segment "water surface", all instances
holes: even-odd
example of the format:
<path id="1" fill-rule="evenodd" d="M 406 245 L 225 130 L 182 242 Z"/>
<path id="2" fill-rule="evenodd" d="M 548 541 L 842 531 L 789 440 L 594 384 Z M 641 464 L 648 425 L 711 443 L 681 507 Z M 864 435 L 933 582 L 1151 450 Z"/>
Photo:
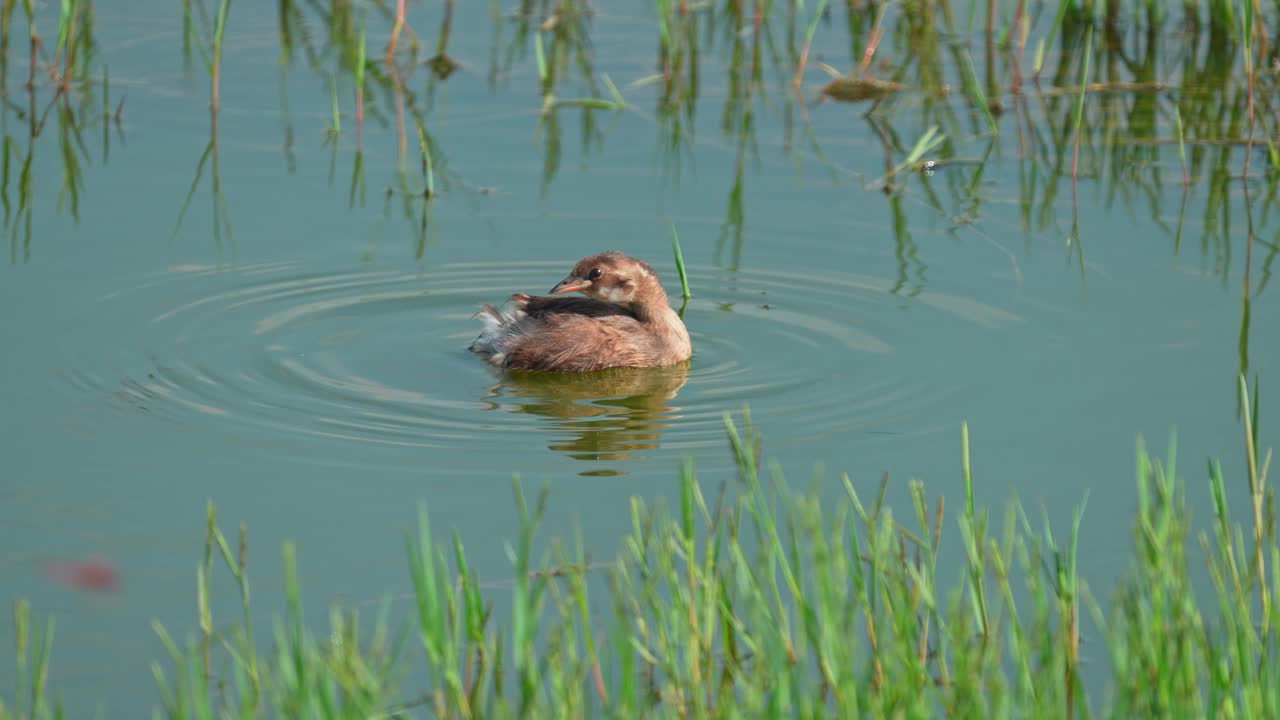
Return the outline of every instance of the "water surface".
<path id="1" fill-rule="evenodd" d="M 1220 456 L 1230 477 L 1242 478 L 1236 383 L 1242 365 L 1268 378 L 1276 368 L 1275 301 L 1268 286 L 1278 240 L 1263 150 L 1254 150 L 1252 199 L 1239 182 L 1244 148 L 1194 145 L 1195 181 L 1184 192 L 1177 146 L 1123 140 L 1170 137 L 1174 103 L 1191 103 L 1192 93 L 1093 95 L 1075 198 L 1070 182 L 1069 99 L 1053 94 L 1005 96 L 997 137 L 962 93 L 958 66 L 946 64 L 951 95 L 912 90 L 868 119 L 869 104 L 816 103 L 825 75 L 811 68 L 801 104 L 789 96 L 790 76 L 764 60 L 755 91 L 737 54 L 752 57 L 751 32 L 710 31 L 695 100 L 666 113 L 654 75 L 654 18 L 602 9 L 591 25 L 592 79 L 608 74 L 631 105 L 622 112 L 565 108 L 544 115 L 533 49 L 513 50 L 514 22 L 492 19 L 484 2 L 458 5 L 447 50 L 460 67 L 444 81 L 414 72 L 403 145 L 392 93 L 371 81 L 369 116 L 357 146 L 352 79 L 330 55 L 311 68 L 301 50 L 283 70 L 274 7 L 237 3 L 229 26 L 217 137 L 218 196 L 213 193 L 207 79 L 182 65 L 180 17 L 164 2 L 97 9 L 95 69 L 109 64 L 112 98 L 125 98 L 119 126 L 90 114 L 73 152 L 81 159 L 72 214 L 57 115 L 33 142 L 26 122 L 10 111 L 5 131 L 17 164 L 33 148 L 29 202 L 10 179 L 0 317 L 6 372 L 0 375 L 0 574 L 5 601 L 24 596 L 59 618 L 54 681 L 78 710 L 100 698 L 114 715 L 151 707 L 149 662 L 162 654 L 148 623 L 157 618 L 181 633 L 195 628 L 194 580 L 210 498 L 228 527 L 243 520 L 251 529 L 256 604 L 266 613 L 282 606 L 278 546 L 297 540 L 309 609 L 319 617 L 331 599 L 364 602 L 407 590 L 401 541 L 423 499 L 441 528 L 457 527 L 484 579 L 510 576 L 503 549 L 512 531 L 511 474 L 553 486 L 548 528 L 561 533 L 578 524 L 597 559 L 613 555 L 630 498 L 669 495 L 680 459 L 691 455 L 708 484 L 732 477 L 722 418 L 749 405 L 769 456 L 799 481 L 844 470 L 870 490 L 889 472 L 891 499 L 905 500 L 907 478 L 922 477 L 932 495 L 961 498 L 959 424 L 969 423 L 980 501 L 997 507 L 1015 494 L 1064 529 L 1074 506 L 1089 496 L 1081 553 L 1100 598 L 1127 561 L 1135 437 L 1161 448 L 1175 426 L 1185 469 Z M 479 306 L 516 292 L 545 292 L 582 256 L 614 248 L 652 261 L 677 296 L 670 227 L 678 228 L 694 295 L 684 312 L 696 346 L 690 367 L 581 378 L 504 377 L 467 352 Z M 122 573 L 119 593 L 83 596 L 49 581 L 42 560 L 110 556 Z M 839 17 L 816 34 L 814 59 L 852 68 L 861 54 Z M 935 124 L 948 140 L 928 154 L 937 164 L 884 177 Z M 906 40 L 890 38 L 880 57 L 903 80 L 921 81 Z M 427 203 L 415 118 L 423 119 L 439 193 Z M 1161 51 L 1161 77 L 1174 84 L 1194 69 L 1183 54 Z M 413 9 L 410 23 L 431 38 L 443 11 L 437 2 Z M 1189 84 L 1213 108 L 1238 102 L 1231 86 Z M 594 92 L 572 64 L 556 89 L 563 98 Z M 336 75 L 343 132 L 330 139 L 329 71 Z M 371 19 L 370 48 L 385 48 L 386 28 Z M 1079 55 L 1048 61 L 1070 78 Z M 1190 470 L 1192 502 L 1204 502 L 1203 482 Z M 1242 326 L 1246 270 L 1252 316 Z M 234 598 L 220 594 L 217 608 L 229 618 Z M 1242 479 L 1228 487 L 1243 502 Z"/>

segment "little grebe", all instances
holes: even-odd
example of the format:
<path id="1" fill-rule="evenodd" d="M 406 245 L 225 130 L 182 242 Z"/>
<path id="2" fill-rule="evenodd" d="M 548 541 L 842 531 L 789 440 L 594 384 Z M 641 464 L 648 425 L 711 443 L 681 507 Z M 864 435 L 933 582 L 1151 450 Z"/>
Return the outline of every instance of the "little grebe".
<path id="1" fill-rule="evenodd" d="M 552 296 L 580 291 L 586 298 L 533 297 L 519 292 L 511 297 L 514 306 L 503 310 L 487 303 L 482 317 L 486 326 L 469 348 L 494 365 L 508 369 L 560 372 L 587 372 L 619 367 L 660 367 L 680 363 L 692 357 L 691 339 L 679 315 L 671 308 L 656 271 L 646 263 L 613 250 L 578 261 L 570 275 L 550 290 Z"/>

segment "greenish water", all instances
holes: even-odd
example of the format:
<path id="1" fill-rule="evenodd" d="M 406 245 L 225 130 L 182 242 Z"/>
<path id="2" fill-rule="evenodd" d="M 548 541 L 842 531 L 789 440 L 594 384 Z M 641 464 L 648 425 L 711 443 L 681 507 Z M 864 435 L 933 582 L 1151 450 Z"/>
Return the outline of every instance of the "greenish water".
<path id="1" fill-rule="evenodd" d="M 1276 299 L 1268 286 L 1278 233 L 1265 146 L 1254 151 L 1250 200 L 1238 180 L 1245 150 L 1198 144 L 1196 181 L 1184 193 L 1177 145 L 1127 141 L 1173 136 L 1172 107 L 1239 108 L 1235 85 L 1186 85 L 1181 93 L 1091 95 L 1076 200 L 1071 197 L 1069 96 L 1010 96 L 993 140 L 951 64 L 952 97 L 909 91 L 880 119 L 863 117 L 870 104 L 814 103 L 823 73 L 808 71 L 803 106 L 788 98 L 790 75 L 765 63 L 758 91 L 744 98 L 731 32 L 710 29 L 694 114 L 663 115 L 656 84 L 632 85 L 656 71 L 653 9 L 602 11 L 590 27 L 595 76 L 607 72 L 632 106 L 621 112 L 563 108 L 542 119 L 537 65 L 529 48 L 490 86 L 491 55 L 504 59 L 514 30 L 481 3 L 458 5 L 447 50 L 460 69 L 430 86 L 423 66 L 407 82 L 431 139 L 437 196 L 429 203 L 392 190 L 403 161 L 418 188 L 421 161 L 412 118 L 402 162 L 393 98 L 379 89 L 361 137 L 364 202 L 350 202 L 357 146 L 350 76 L 339 77 L 342 135 L 328 144 L 329 78 L 298 57 L 282 77 L 275 6 L 237 3 L 229 23 L 218 126 L 219 202 L 213 195 L 209 162 L 180 225 L 178 218 L 209 139 L 208 82 L 182 67 L 181 15 L 162 2 L 96 9 L 97 63 L 110 65 L 111 106 L 124 96 L 119 128 L 92 116 L 72 150 L 80 159 L 77 220 L 71 212 L 57 110 L 33 142 L 25 117 L 10 108 L 5 131 L 13 146 L 0 300 L 5 372 L 0 378 L 0 595 L 57 614 L 53 683 L 81 710 L 100 698 L 113 716 L 151 707 L 150 661 L 162 654 L 149 622 L 193 629 L 195 567 L 202 551 L 205 500 L 215 499 L 224 522 L 250 525 L 257 608 L 281 606 L 278 546 L 297 540 L 310 611 L 406 591 L 401 540 L 425 498 L 438 525 L 457 527 L 482 578 L 508 578 L 511 473 L 553 485 L 548 527 L 567 533 L 576 523 L 596 558 L 612 557 L 630 496 L 670 496 L 680 458 L 693 455 L 706 482 L 731 478 L 721 415 L 749 404 L 770 457 L 799 479 L 820 465 L 871 489 L 889 472 L 891 497 L 905 501 L 907 478 L 924 478 L 932 495 L 961 498 L 959 423 L 970 424 L 981 503 L 997 506 L 1014 493 L 1062 527 L 1085 495 L 1084 575 L 1101 597 L 1129 547 L 1135 435 L 1159 448 L 1175 426 L 1186 467 L 1221 456 L 1238 503 L 1246 498 L 1235 384 L 1243 363 L 1267 385 L 1277 366 Z M 694 294 L 684 317 L 696 344 L 692 367 L 599 378 L 503 378 L 467 352 L 479 304 L 552 287 L 580 256 L 615 248 L 652 261 L 675 292 L 669 223 L 678 228 Z M 118 593 L 82 595 L 49 580 L 43 560 L 106 555 L 122 573 Z M 894 164 L 936 123 L 950 140 L 933 169 L 899 174 L 889 195 L 875 182 Z M 816 36 L 815 56 L 844 69 L 856 63 L 839 12 Z M 1163 82 L 1191 76 L 1186 52 L 1161 50 Z M 30 215 L 19 209 L 18 167 L 32 146 Z M 442 9 L 434 2 L 409 15 L 423 38 L 432 37 Z M 910 67 L 911 47 L 890 36 L 885 61 Z M 380 56 L 388 35 L 380 22 L 369 55 Z M 1247 262 L 1252 314 L 1241 323 Z M 571 74 L 563 97 L 589 94 Z M 12 658 L 0 652 L 0 678 L 11 676 Z"/>

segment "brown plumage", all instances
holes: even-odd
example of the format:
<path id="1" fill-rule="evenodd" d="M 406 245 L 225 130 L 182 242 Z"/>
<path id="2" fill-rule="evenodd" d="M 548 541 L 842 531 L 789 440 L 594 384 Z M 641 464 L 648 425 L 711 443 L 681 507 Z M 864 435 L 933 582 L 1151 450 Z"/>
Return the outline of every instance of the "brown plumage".
<path id="1" fill-rule="evenodd" d="M 617 252 L 607 252 L 580 260 L 571 274 L 550 290 L 552 295 L 580 291 L 586 298 L 539 297 L 518 293 L 511 297 L 512 305 L 504 310 L 487 304 L 482 317 L 486 326 L 469 348 L 493 364 L 508 369 L 560 372 L 587 372 L 616 367 L 661 367 L 683 362 L 692 355 L 691 341 L 683 322 L 670 305 L 656 271 L 646 263 Z"/>

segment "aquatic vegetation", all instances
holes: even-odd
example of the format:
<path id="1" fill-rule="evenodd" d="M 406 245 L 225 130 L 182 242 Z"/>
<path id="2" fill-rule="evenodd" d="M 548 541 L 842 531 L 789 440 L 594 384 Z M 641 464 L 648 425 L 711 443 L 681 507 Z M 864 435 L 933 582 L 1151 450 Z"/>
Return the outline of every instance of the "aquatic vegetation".
<path id="1" fill-rule="evenodd" d="M 549 493 L 529 501 L 518 478 L 513 489 L 521 523 L 511 543 L 513 580 L 493 585 L 478 578 L 457 535 L 442 543 L 424 505 L 406 542 L 412 590 L 408 621 L 394 625 L 395 598 L 383 599 L 371 631 L 356 609 L 334 606 L 326 633 L 305 626 L 295 547 L 283 549 L 287 603 L 267 650 L 255 638 L 247 569 L 248 535 L 243 524 L 234 550 L 209 504 L 204 557 L 197 567 L 198 635 L 181 643 L 162 625 L 154 626 L 171 657 L 154 667 L 163 715 L 391 717 L 418 707 L 437 717 L 710 717 L 754 717 L 767 714 L 933 717 L 1220 716 L 1271 717 L 1280 703 L 1272 690 L 1280 628 L 1274 495 L 1266 480 L 1272 454 L 1260 450 L 1258 399 L 1241 378 L 1250 499 L 1248 520 L 1233 519 L 1220 464 L 1209 466 L 1210 523 L 1194 537 L 1174 440 L 1162 461 L 1138 444 L 1132 562 L 1110 603 L 1094 596 L 1083 579 L 1077 539 L 1088 526 L 1083 500 L 1067 530 L 1035 526 L 1017 501 L 1007 505 L 1001 530 L 976 502 L 967 426 L 960 435 L 965 493 L 950 527 L 944 498 L 929 499 L 925 483 L 912 480 L 910 507 L 896 511 L 885 504 L 888 476 L 870 496 L 862 483 L 843 475 L 834 495 L 792 489 L 778 468 L 762 464 L 762 441 L 748 414 L 724 424 L 737 470 L 736 484 L 708 495 L 691 461 L 681 465 L 679 491 L 672 508 L 631 500 L 632 525 L 614 562 L 595 562 L 579 536 L 555 539 L 541 556 L 534 551 Z M 19 717 L 56 717 L 47 682 L 53 620 L 42 633 L 22 601 L 15 610 L 19 678 L 13 709 Z M 210 599 L 217 557 L 240 591 L 239 615 L 216 625 Z M 1214 596 L 1198 595 L 1193 577 L 1207 571 Z"/>
<path id="2" fill-rule="evenodd" d="M 671 228 L 672 243 L 674 258 L 681 286 L 682 298 L 686 305 L 692 296 L 689 286 L 687 273 L 677 231 L 673 222 Z"/>
<path id="3" fill-rule="evenodd" d="M 651 101 L 665 179 L 676 183 L 700 138 L 695 131 L 700 106 L 718 103 L 722 138 L 735 152 L 716 252 L 717 263 L 736 268 L 742 255 L 750 161 L 759 159 L 757 134 L 763 118 L 782 115 L 784 153 L 837 179 L 850 178 L 886 194 L 903 292 L 916 292 L 926 262 L 901 211 L 901 195 L 913 194 L 959 230 L 975 233 L 993 191 L 980 182 L 993 158 L 1019 162 L 1018 202 L 1024 235 L 1051 228 L 1068 208 L 1059 193 L 1062 177 L 1099 183 L 1107 197 L 1144 210 L 1158 224 L 1163 216 L 1164 146 L 1176 145 L 1185 187 L 1208 198 L 1199 247 L 1221 276 L 1232 254 L 1230 178 L 1244 171 L 1266 207 L 1276 201 L 1280 165 L 1275 106 L 1278 6 L 1258 0 L 1206 0 L 1177 3 L 1064 0 L 1047 4 L 915 0 L 911 3 L 699 2 L 655 0 L 652 18 L 635 18 L 635 32 L 654 34 L 655 73 L 621 78 L 598 34 L 598 11 L 588 3 L 520 1 L 510 13 L 491 5 L 492 43 L 488 81 L 495 91 L 507 87 L 519 69 L 534 80 L 538 105 L 531 113 L 542 152 L 542 190 L 545 195 L 561 170 L 567 122 L 580 124 L 582 160 L 605 157 L 605 140 L 623 113 L 644 115 Z M 293 173 L 296 163 L 287 89 L 299 72 L 314 72 L 330 93 L 330 180 L 337 174 L 344 111 L 354 114 L 355 140 L 348 165 L 347 202 L 362 207 L 367 197 L 365 121 L 394 125 L 397 172 L 375 186 L 404 201 L 383 205 L 387 217 L 396 206 L 413 229 L 416 248 L 426 248 L 426 199 L 406 192 L 415 128 L 427 135 L 439 192 L 484 187 L 451 171 L 447 149 L 434 138 L 436 91 L 468 63 L 449 49 L 456 3 L 442 2 L 433 50 L 427 50 L 409 21 L 410 3 L 277 0 L 284 158 Z M 0 91 L 9 99 L 4 110 L 8 177 L 17 178 L 31 159 L 48 107 L 41 110 L 34 90 L 46 76 L 52 81 L 64 170 L 58 204 L 78 214 L 88 154 L 79 132 L 93 121 L 104 123 L 102 159 L 109 157 L 107 59 L 97 47 L 93 2 L 69 0 L 46 12 L 59 31 L 50 56 L 36 27 L 43 8 L 14 0 L 0 8 Z M 214 131 L 196 164 L 195 187 L 205 170 L 213 170 L 215 242 L 230 236 L 229 210 L 221 191 L 215 116 L 222 97 L 221 49 L 240 28 L 229 26 L 230 1 L 183 0 L 181 51 L 188 66 L 198 55 L 208 72 Z M 813 114 L 839 112 L 823 103 L 864 104 L 863 116 L 886 157 L 843 158 L 828 152 L 840 134 L 814 128 Z M 39 178 L 2 185 L 13 263 L 30 251 L 29 202 L 40 191 Z M 869 182 L 902 165 L 911 141 L 935 126 L 943 142 L 928 152 L 929 173 L 913 164 L 890 184 Z M 19 4 L 28 21 L 29 52 L 10 43 Z M 28 76 L 26 104 L 8 91 L 11 64 Z M 1183 249 L 1184 217 L 1169 234 L 1174 253 Z M 9 132 L 11 116 L 29 127 L 25 144 Z M 1268 243 L 1263 265 L 1270 268 L 1279 244 Z M 101 90 L 101 118 L 92 108 L 92 95 Z M 420 66 L 428 69 L 426 85 L 413 79 Z M 112 117 L 119 129 L 121 103 Z"/>
<path id="4" fill-rule="evenodd" d="M 55 626 L 53 618 L 48 618 L 43 627 L 32 625 L 30 604 L 25 600 L 17 600 L 14 605 L 13 622 L 15 633 L 15 654 L 17 659 L 12 710 L 14 718 L 21 720 L 31 719 L 61 718 L 65 716 L 59 701 L 48 699 L 48 684 L 51 652 Z M 4 702 L 0 699 L 0 720 L 11 717 Z"/>
<path id="5" fill-rule="evenodd" d="M 206 166 L 210 167 L 212 200 L 213 237 L 220 248 L 224 238 L 231 239 L 230 211 L 223 191 L 219 147 L 218 123 L 220 104 L 221 72 L 227 25 L 232 0 L 219 0 L 214 17 L 210 18 L 202 0 L 183 0 L 183 42 L 184 60 L 189 66 L 192 45 L 197 47 L 209 77 L 210 109 L 210 131 L 209 140 L 197 161 L 194 175 L 187 194 L 177 216 L 171 237 L 176 237 L 202 179 Z"/>
<path id="6" fill-rule="evenodd" d="M 63 170 L 56 200 L 57 210 L 68 210 L 75 221 L 80 221 L 80 198 L 84 188 L 82 166 L 90 157 L 81 130 L 94 121 L 90 63 L 97 49 L 94 31 L 94 4 L 89 0 L 67 0 L 59 5 L 57 41 L 52 56 L 47 54 L 39 30 L 36 4 L 26 0 L 21 4 L 28 28 L 29 52 L 22 60 L 26 60 L 25 105 L 16 99 L 9 82 L 10 53 L 16 0 L 11 0 L 0 7 L 0 95 L 6 99 L 0 114 L 0 130 L 3 134 L 3 177 L 0 181 L 0 199 L 4 212 L 4 226 L 10 239 L 10 263 L 29 259 L 32 247 L 32 221 L 36 190 L 32 172 L 37 139 L 43 134 L 51 115 L 56 123 L 56 152 Z M 123 99 L 112 116 L 106 98 L 106 71 L 103 67 L 103 156 L 107 152 L 111 119 L 119 130 Z M 45 102 L 39 98 L 47 77 L 53 95 Z M 13 130 L 14 125 L 19 128 L 24 137 Z M 16 199 L 10 194 L 16 188 Z"/>

